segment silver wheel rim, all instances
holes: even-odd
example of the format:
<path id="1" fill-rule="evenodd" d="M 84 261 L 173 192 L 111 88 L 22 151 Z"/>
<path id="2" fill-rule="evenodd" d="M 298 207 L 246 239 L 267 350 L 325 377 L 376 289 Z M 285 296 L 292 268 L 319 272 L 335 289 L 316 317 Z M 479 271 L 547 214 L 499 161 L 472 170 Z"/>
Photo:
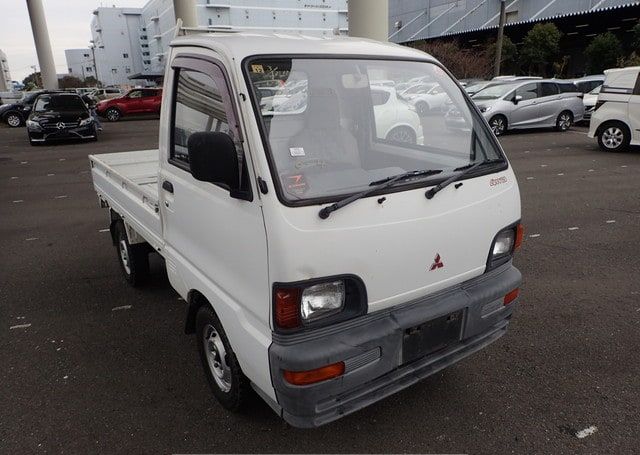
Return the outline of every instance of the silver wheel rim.
<path id="1" fill-rule="evenodd" d="M 562 116 L 561 114 L 559 121 L 559 125 L 561 130 L 566 130 L 570 128 L 571 124 L 571 117 L 567 114 L 563 114 Z"/>
<path id="2" fill-rule="evenodd" d="M 504 131 L 505 126 L 504 124 L 504 120 L 501 118 L 495 118 L 497 119 L 493 119 L 491 123 L 491 127 L 493 131 L 496 136 L 501 135 Z"/>
<path id="3" fill-rule="evenodd" d="M 624 137 L 624 133 L 620 128 L 616 127 L 609 127 L 603 132 L 602 137 L 602 141 L 605 146 L 610 149 L 614 149 L 619 147 L 623 143 Z"/>
<path id="4" fill-rule="evenodd" d="M 127 245 L 125 240 L 120 240 L 119 245 L 120 256 L 123 267 L 128 275 L 132 274 L 131 273 L 130 263 L 129 261 Z"/>
<path id="5" fill-rule="evenodd" d="M 113 110 L 111 110 L 107 113 L 107 117 L 110 121 L 114 121 L 117 120 L 119 116 L 117 112 Z"/>
<path id="6" fill-rule="evenodd" d="M 209 368 L 218 387 L 225 393 L 230 391 L 232 383 L 231 374 L 231 369 L 228 365 L 227 360 L 227 354 L 222 340 L 218 332 L 211 324 L 207 324 L 204 331 L 203 340 L 206 356 Z"/>
<path id="7" fill-rule="evenodd" d="M 20 125 L 20 119 L 18 116 L 14 115 L 11 115 L 7 117 L 7 124 L 12 127 L 16 127 Z"/>
<path id="8" fill-rule="evenodd" d="M 389 134 L 388 138 L 390 141 L 404 143 L 414 143 L 413 136 L 409 130 L 404 128 L 399 128 L 394 130 Z"/>

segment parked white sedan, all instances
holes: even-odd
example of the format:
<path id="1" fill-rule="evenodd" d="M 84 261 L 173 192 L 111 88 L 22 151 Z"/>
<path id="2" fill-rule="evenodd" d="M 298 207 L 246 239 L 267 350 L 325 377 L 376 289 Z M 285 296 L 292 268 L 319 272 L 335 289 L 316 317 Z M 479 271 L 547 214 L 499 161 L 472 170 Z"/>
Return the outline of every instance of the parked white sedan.
<path id="1" fill-rule="evenodd" d="M 415 108 L 407 101 L 398 97 L 396 90 L 394 88 L 383 86 L 371 86 L 371 93 L 374 109 L 376 132 L 378 138 L 393 142 L 408 143 L 422 145 L 424 144 L 424 140 L 421 122 Z"/>
<path id="2" fill-rule="evenodd" d="M 449 97 L 439 84 L 431 83 L 427 84 L 419 84 L 408 88 L 408 89 L 401 93 L 401 97 L 410 102 L 416 109 L 419 116 L 425 116 L 432 113 L 444 112 L 447 101 L 449 101 Z"/>

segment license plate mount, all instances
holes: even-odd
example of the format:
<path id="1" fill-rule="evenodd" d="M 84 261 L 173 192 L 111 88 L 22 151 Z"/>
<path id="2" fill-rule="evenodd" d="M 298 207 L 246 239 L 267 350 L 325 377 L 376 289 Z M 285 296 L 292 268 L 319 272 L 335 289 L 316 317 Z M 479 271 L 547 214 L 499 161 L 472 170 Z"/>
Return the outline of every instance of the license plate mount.
<path id="1" fill-rule="evenodd" d="M 425 322 L 417 326 L 412 327 L 404 331 L 402 358 L 402 363 L 406 364 L 414 361 L 445 348 L 450 345 L 459 341 L 461 334 L 464 311 L 459 310 Z"/>

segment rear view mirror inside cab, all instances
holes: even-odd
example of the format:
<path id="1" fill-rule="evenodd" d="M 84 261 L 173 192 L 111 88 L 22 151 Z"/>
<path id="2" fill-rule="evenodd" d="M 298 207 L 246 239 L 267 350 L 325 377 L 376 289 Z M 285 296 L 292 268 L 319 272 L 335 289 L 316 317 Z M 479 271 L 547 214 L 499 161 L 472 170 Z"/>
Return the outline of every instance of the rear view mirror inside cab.
<path id="1" fill-rule="evenodd" d="M 369 87 L 369 77 L 365 74 L 342 74 L 342 86 L 346 89 L 361 89 Z"/>

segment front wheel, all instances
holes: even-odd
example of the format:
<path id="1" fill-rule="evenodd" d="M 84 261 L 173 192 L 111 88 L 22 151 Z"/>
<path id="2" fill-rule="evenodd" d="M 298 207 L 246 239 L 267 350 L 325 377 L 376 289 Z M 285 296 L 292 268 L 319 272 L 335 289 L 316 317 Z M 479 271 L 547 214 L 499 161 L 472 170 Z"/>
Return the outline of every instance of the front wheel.
<path id="1" fill-rule="evenodd" d="M 561 112 L 557 119 L 556 124 L 556 131 L 564 132 L 570 129 L 573 123 L 573 115 L 570 111 Z"/>
<path id="2" fill-rule="evenodd" d="M 249 381 L 244 375 L 226 334 L 219 319 L 207 302 L 199 310 L 196 316 L 196 332 L 198 340 L 198 349 L 207 380 L 215 397 L 226 410 L 236 411 L 243 409 L 248 402 L 250 391 Z"/>
<path id="3" fill-rule="evenodd" d="M 22 125 L 22 118 L 19 114 L 15 113 L 10 113 L 5 116 L 5 120 L 8 126 L 9 126 L 13 128 L 18 127 Z"/>
<path id="4" fill-rule="evenodd" d="M 598 138 L 598 144 L 602 150 L 612 152 L 619 152 L 624 151 L 628 148 L 630 141 L 630 134 L 627 128 L 623 124 L 616 122 L 609 123 L 600 128 L 597 138 Z"/>
<path id="5" fill-rule="evenodd" d="M 489 124 L 495 136 L 500 136 L 506 133 L 507 127 L 507 119 L 502 115 L 496 115 L 490 119 Z"/>
<path id="6" fill-rule="evenodd" d="M 110 108 L 105 111 L 105 116 L 107 120 L 111 122 L 115 122 L 119 120 L 121 118 L 121 114 L 119 110 L 115 108 Z"/>
<path id="7" fill-rule="evenodd" d="M 430 111 L 430 106 L 425 102 L 421 101 L 416 104 L 416 110 L 418 114 L 420 117 L 424 117 L 428 115 Z"/>

